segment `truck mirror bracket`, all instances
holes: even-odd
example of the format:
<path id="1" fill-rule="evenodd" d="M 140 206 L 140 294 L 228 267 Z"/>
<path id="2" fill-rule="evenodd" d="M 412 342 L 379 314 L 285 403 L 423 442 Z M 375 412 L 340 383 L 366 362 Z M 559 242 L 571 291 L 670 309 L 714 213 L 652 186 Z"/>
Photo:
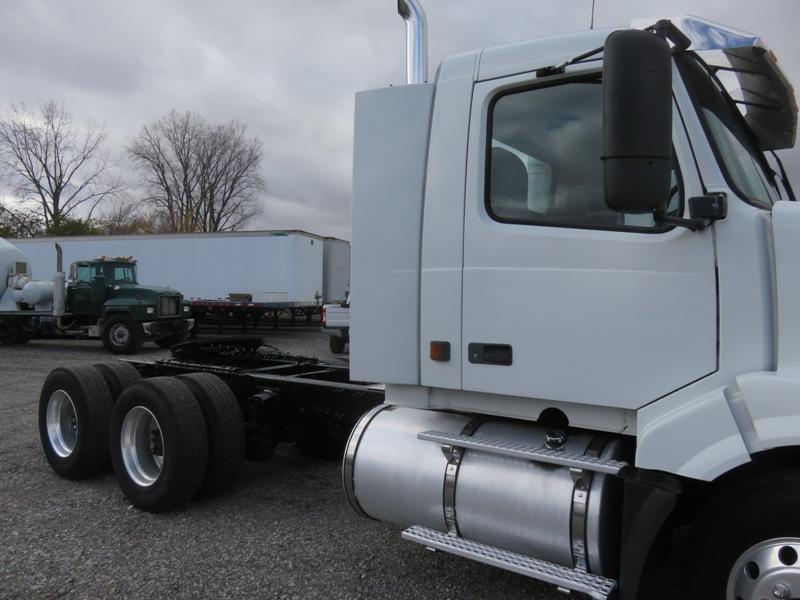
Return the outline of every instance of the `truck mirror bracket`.
<path id="1" fill-rule="evenodd" d="M 688 202 L 690 215 L 688 219 L 666 215 L 656 210 L 655 219 L 658 224 L 664 224 L 680 226 L 695 231 L 702 231 L 715 222 L 727 218 L 727 199 L 725 194 L 720 192 L 690 198 Z"/>

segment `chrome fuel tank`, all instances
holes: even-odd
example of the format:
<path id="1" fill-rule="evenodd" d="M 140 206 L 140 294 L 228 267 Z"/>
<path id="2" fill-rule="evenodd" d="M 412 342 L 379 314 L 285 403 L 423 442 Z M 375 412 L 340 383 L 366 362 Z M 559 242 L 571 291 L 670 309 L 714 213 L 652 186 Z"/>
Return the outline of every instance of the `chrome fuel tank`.
<path id="1" fill-rule="evenodd" d="M 548 429 L 534 424 L 425 410 L 381 406 L 368 413 L 355 428 L 348 444 L 343 470 L 345 488 L 352 505 L 360 514 L 402 526 L 420 525 L 573 568 L 579 561 L 592 573 L 605 574 L 614 568 L 621 503 L 617 495 L 620 482 L 611 476 L 579 472 L 562 467 L 476 450 L 461 450 L 454 461 L 453 448 L 416 438 L 419 433 L 428 430 L 492 439 L 498 442 L 545 446 Z M 569 431 L 558 446 L 566 453 L 619 459 L 622 446 L 618 439 L 598 436 L 591 432 Z"/>

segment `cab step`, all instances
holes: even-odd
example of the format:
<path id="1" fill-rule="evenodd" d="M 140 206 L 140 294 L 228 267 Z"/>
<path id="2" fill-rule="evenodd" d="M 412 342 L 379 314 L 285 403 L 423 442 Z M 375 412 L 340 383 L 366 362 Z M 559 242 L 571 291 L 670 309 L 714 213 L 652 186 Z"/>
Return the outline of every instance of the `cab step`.
<path id="1" fill-rule="evenodd" d="M 629 464 L 623 461 L 609 460 L 591 456 L 571 453 L 559 450 L 513 442 L 503 441 L 482 437 L 478 435 L 468 436 L 433 430 L 426 430 L 417 435 L 418 439 L 438 443 L 444 446 L 451 446 L 539 462 L 623 477 L 629 468 Z"/>
<path id="2" fill-rule="evenodd" d="M 562 590 L 583 593 L 596 600 L 607 600 L 617 587 L 616 581 L 575 569 L 565 567 L 491 546 L 457 537 L 420 526 L 413 526 L 402 532 L 402 538 L 422 545 L 430 549 L 439 550 L 509 571 L 557 586 Z"/>

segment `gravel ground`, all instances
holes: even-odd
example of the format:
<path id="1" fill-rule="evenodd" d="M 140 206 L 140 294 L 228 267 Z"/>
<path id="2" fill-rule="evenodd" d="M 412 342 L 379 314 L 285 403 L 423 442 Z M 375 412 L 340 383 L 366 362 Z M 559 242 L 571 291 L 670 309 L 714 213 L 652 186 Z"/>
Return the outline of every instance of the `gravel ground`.
<path id="1" fill-rule="evenodd" d="M 0 347 L 0 598 L 180 598 L 184 597 L 304 599 L 309 598 L 475 599 L 494 598 L 545 600 L 565 598 L 548 587 L 523 577 L 444 554 L 427 552 L 420 546 L 400 540 L 399 528 L 357 517 L 349 507 L 341 488 L 338 464 L 304 458 L 292 445 L 281 445 L 274 459 L 264 463 L 246 462 L 240 480 L 219 498 L 192 503 L 180 510 L 164 515 L 145 514 L 129 506 L 111 475 L 73 483 L 57 477 L 43 458 L 37 432 L 37 406 L 39 389 L 48 372 L 56 366 L 89 364 L 110 359 L 98 342 L 36 340 L 22 347 Z M 268 342 L 289 351 L 335 361 L 341 360 L 328 353 L 327 338 L 315 328 L 286 329 L 267 333 Z M 141 356 L 160 357 L 168 353 L 148 343 Z M 647 600 L 668 600 L 674 596 L 654 590 Z"/>

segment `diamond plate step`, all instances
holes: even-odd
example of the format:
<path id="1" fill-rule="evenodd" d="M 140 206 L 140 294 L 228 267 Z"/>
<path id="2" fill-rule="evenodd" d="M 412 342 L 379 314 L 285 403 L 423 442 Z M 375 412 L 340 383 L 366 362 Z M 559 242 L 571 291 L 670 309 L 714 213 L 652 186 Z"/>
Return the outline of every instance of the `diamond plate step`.
<path id="1" fill-rule="evenodd" d="M 467 436 L 432 430 L 426 430 L 417 435 L 418 439 L 435 442 L 446 445 L 539 462 L 618 476 L 623 476 L 629 467 L 629 463 L 623 461 L 607 460 L 595 457 L 564 452 L 543 447 L 492 439 L 477 435 Z"/>
<path id="2" fill-rule="evenodd" d="M 402 532 L 403 539 L 421 544 L 429 548 L 443 551 L 552 584 L 564 589 L 585 594 L 596 600 L 607 600 L 618 585 L 616 581 L 574 569 L 569 568 L 476 542 L 457 537 L 419 526 L 413 526 Z"/>

